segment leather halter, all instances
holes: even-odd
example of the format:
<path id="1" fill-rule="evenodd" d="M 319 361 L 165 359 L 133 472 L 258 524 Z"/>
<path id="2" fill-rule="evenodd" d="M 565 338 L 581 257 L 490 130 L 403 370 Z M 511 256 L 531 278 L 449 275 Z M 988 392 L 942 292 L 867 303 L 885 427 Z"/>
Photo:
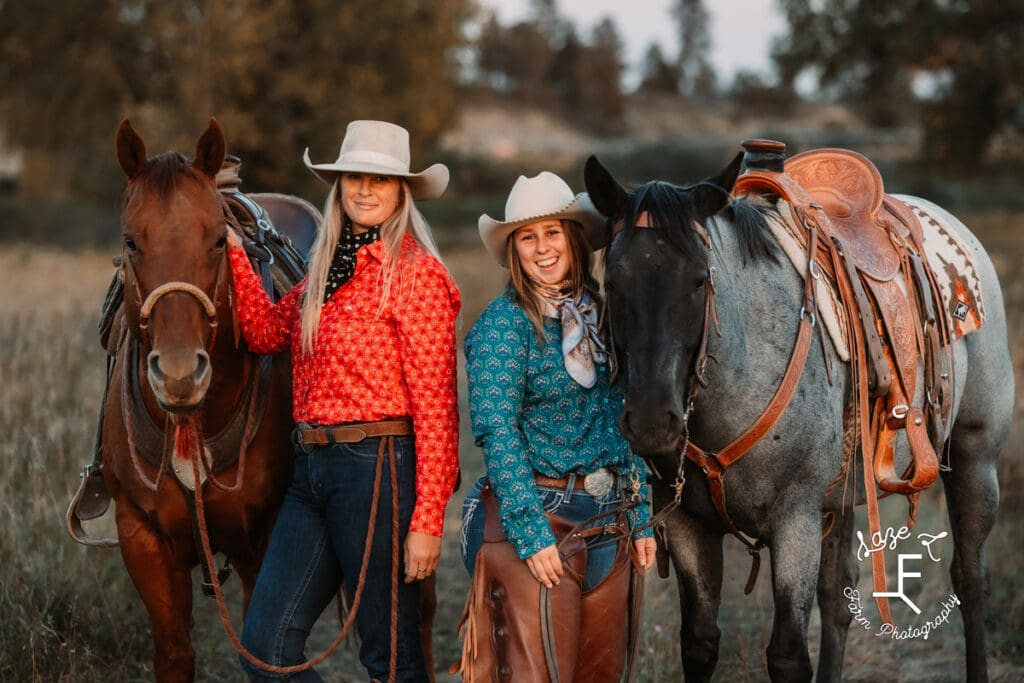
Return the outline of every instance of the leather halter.
<path id="1" fill-rule="evenodd" d="M 223 256 L 218 266 L 218 273 L 212 300 L 202 289 L 193 284 L 180 281 L 167 282 L 155 288 L 143 299 L 139 282 L 132 260 L 127 254 L 123 254 L 121 260 L 130 275 L 137 299 L 141 304 L 139 312 L 139 325 L 140 339 L 145 346 L 150 346 L 149 325 L 152 311 L 158 301 L 164 296 L 172 292 L 182 292 L 188 294 L 197 300 L 203 309 L 210 329 L 210 335 L 205 350 L 211 351 L 215 342 L 218 325 L 216 305 L 220 298 L 220 292 L 224 274 L 227 264 L 227 247 Z"/>
<path id="2" fill-rule="evenodd" d="M 724 479 L 727 468 L 743 457 L 773 429 L 788 407 L 800 382 L 808 355 L 812 333 L 816 322 L 813 276 L 806 277 L 798 334 L 786 371 L 771 401 L 754 423 L 738 437 L 718 451 L 706 450 L 698 446 L 690 440 L 688 423 L 693 411 L 700 388 L 709 386 L 704 375 L 708 359 L 716 359 L 706 351 L 712 323 L 718 333 L 718 318 L 714 300 L 715 270 L 712 264 L 712 243 L 706 229 L 694 220 L 691 225 L 707 249 L 709 277 L 705 289 L 705 302 L 700 345 L 694 361 L 694 370 L 689 382 L 683 417 L 683 431 L 677 443 L 680 459 L 675 485 L 677 505 L 686 479 L 682 474 L 684 457 L 695 463 L 706 475 L 713 504 L 729 532 L 744 544 L 752 558 L 752 567 L 745 589 L 746 595 L 752 591 L 760 568 L 760 550 L 767 546 L 763 541 L 749 539 L 736 527 L 727 510 Z M 808 232 L 808 273 L 813 274 L 818 267 L 815 257 L 817 252 L 818 228 L 816 222 L 805 219 L 803 223 Z M 644 211 L 637 216 L 634 228 L 652 228 L 649 213 Z M 613 236 L 624 228 L 620 220 L 613 227 Z"/>
<path id="3" fill-rule="evenodd" d="M 225 247 L 218 269 L 212 300 L 198 285 L 180 281 L 171 281 L 158 286 L 143 299 L 139 282 L 132 260 L 126 254 L 122 254 L 121 261 L 126 272 L 125 279 L 131 278 L 136 297 L 140 303 L 138 341 L 129 338 L 122 361 L 122 416 L 127 432 L 129 453 L 138 478 L 145 487 L 153 491 L 157 490 L 167 469 L 171 430 L 159 428 L 141 405 L 142 394 L 134 371 L 138 367 L 140 346 L 150 346 L 149 323 L 153 308 L 162 297 L 172 292 L 186 292 L 201 304 L 210 329 L 205 351 L 212 352 L 218 328 L 217 310 L 224 273 L 228 266 L 228 251 Z M 212 474 L 234 463 L 235 459 L 229 454 L 217 452 L 218 458 L 209 465 L 202 453 L 210 445 L 200 434 L 199 438 L 201 451 L 197 459 L 202 460 L 207 475 L 217 488 L 230 492 L 241 486 L 244 460 L 241 456 L 259 425 L 265 403 L 270 371 L 269 362 L 264 359 L 248 382 L 246 399 L 233 416 L 225 429 L 215 437 L 215 442 L 221 442 L 225 434 L 236 435 L 241 427 L 242 436 L 239 452 L 240 470 L 233 486 L 224 486 Z M 159 459 L 145 458 L 158 470 L 156 480 L 149 480 L 140 465 L 137 445 L 140 439 L 152 445 L 162 442 Z M 218 195 L 221 209 L 227 225 L 233 225 L 233 216 L 222 196 Z M 178 481 L 185 489 L 189 489 L 179 474 Z M 138 419 L 140 412 L 147 415 L 147 420 Z M 200 487 L 202 480 L 196 480 L 195 485 Z"/>
<path id="4" fill-rule="evenodd" d="M 140 332 L 144 335 L 148 335 L 148 329 L 151 312 L 158 300 L 165 295 L 172 292 L 183 292 L 189 294 L 199 301 L 207 317 L 209 325 L 215 331 L 218 325 L 216 308 L 214 304 L 204 291 L 193 284 L 178 281 L 174 281 L 163 284 L 151 291 L 140 308 L 139 321 Z M 222 266 L 218 270 L 218 289 L 220 283 Z"/>

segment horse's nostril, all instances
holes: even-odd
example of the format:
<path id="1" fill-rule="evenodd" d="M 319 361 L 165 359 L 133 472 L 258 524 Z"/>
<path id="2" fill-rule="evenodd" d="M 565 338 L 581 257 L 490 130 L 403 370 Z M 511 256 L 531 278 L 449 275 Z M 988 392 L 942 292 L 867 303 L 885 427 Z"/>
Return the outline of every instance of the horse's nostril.
<path id="1" fill-rule="evenodd" d="M 201 380 L 209 370 L 210 365 L 209 354 L 205 351 L 199 351 L 197 354 L 196 370 L 194 376 L 197 381 Z"/>
<path id="2" fill-rule="evenodd" d="M 160 366 L 160 354 L 154 351 L 148 355 L 148 366 L 150 375 L 155 379 L 161 381 L 165 378 Z"/>

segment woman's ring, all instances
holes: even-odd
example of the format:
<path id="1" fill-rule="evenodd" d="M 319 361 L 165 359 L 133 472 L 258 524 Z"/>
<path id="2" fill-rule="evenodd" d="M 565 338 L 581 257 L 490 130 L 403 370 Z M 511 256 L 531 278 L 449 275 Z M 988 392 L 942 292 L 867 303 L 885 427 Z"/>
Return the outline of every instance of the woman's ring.
<path id="1" fill-rule="evenodd" d="M 417 573 L 423 573 L 427 570 L 424 569 L 426 568 L 420 567 L 417 568 Z"/>

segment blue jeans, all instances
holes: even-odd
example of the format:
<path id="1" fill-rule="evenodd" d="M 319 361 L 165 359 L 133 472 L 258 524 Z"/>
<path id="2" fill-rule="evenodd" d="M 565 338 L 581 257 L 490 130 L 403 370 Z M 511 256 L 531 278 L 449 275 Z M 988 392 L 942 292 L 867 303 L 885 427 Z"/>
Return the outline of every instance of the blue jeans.
<path id="1" fill-rule="evenodd" d="M 582 522 L 603 512 L 610 512 L 621 503 L 621 491 L 615 487 L 599 500 L 583 490 L 573 488 L 572 477 L 565 488 L 537 487 L 545 512 L 552 513 L 576 523 Z M 486 478 L 481 478 L 474 483 L 463 504 L 461 547 L 464 564 L 472 576 L 477 554 L 482 546 L 486 514 L 485 506 L 481 503 L 480 493 Z M 582 588 L 585 593 L 601 582 L 612 571 L 617 551 L 617 543 L 609 542 L 610 536 L 600 534 L 587 539 L 587 566 Z M 614 515 L 608 515 L 590 523 L 590 527 L 613 523 L 615 519 Z"/>
<path id="2" fill-rule="evenodd" d="M 248 650 L 267 663 L 284 666 L 305 662 L 305 642 L 314 624 L 343 583 L 351 603 L 358 579 L 366 542 L 379 438 L 368 438 L 358 443 L 296 449 L 295 474 L 277 519 L 245 618 L 242 642 Z M 369 677 L 387 681 L 389 673 L 392 552 L 392 514 L 389 463 L 385 461 L 370 560 L 355 623 L 361 639 L 359 657 Z M 420 582 L 404 583 L 402 548 L 415 502 L 415 452 L 413 436 L 394 437 L 399 499 L 400 559 L 396 681 L 428 681 L 420 637 Z M 242 665 L 252 680 L 322 681 L 313 669 L 290 676 L 270 674 L 242 659 Z"/>

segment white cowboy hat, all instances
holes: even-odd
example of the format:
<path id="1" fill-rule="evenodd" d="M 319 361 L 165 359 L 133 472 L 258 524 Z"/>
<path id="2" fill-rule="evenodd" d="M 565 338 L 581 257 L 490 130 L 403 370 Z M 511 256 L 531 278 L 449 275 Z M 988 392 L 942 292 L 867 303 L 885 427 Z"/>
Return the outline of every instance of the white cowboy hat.
<path id="1" fill-rule="evenodd" d="M 605 245 L 605 218 L 594 206 L 586 192 L 574 195 L 568 184 L 556 174 L 545 171 L 531 178 L 519 176 L 508 196 L 505 208 L 505 221 L 498 221 L 485 214 L 481 215 L 478 222 L 479 233 L 485 246 L 499 264 L 506 267 L 506 245 L 508 237 L 520 227 L 544 219 L 566 219 L 576 221 L 583 226 L 584 236 L 592 249 L 597 250 Z"/>
<path id="2" fill-rule="evenodd" d="M 329 184 L 333 184 L 337 175 L 343 172 L 367 173 L 402 177 L 408 181 L 414 200 L 439 198 L 447 186 L 449 179 L 449 170 L 445 165 L 437 163 L 418 173 L 410 172 L 409 132 L 404 128 L 388 122 L 369 120 L 357 120 L 349 123 L 336 162 L 314 165 L 310 159 L 308 146 L 303 155 L 304 163 L 312 172 Z"/>

